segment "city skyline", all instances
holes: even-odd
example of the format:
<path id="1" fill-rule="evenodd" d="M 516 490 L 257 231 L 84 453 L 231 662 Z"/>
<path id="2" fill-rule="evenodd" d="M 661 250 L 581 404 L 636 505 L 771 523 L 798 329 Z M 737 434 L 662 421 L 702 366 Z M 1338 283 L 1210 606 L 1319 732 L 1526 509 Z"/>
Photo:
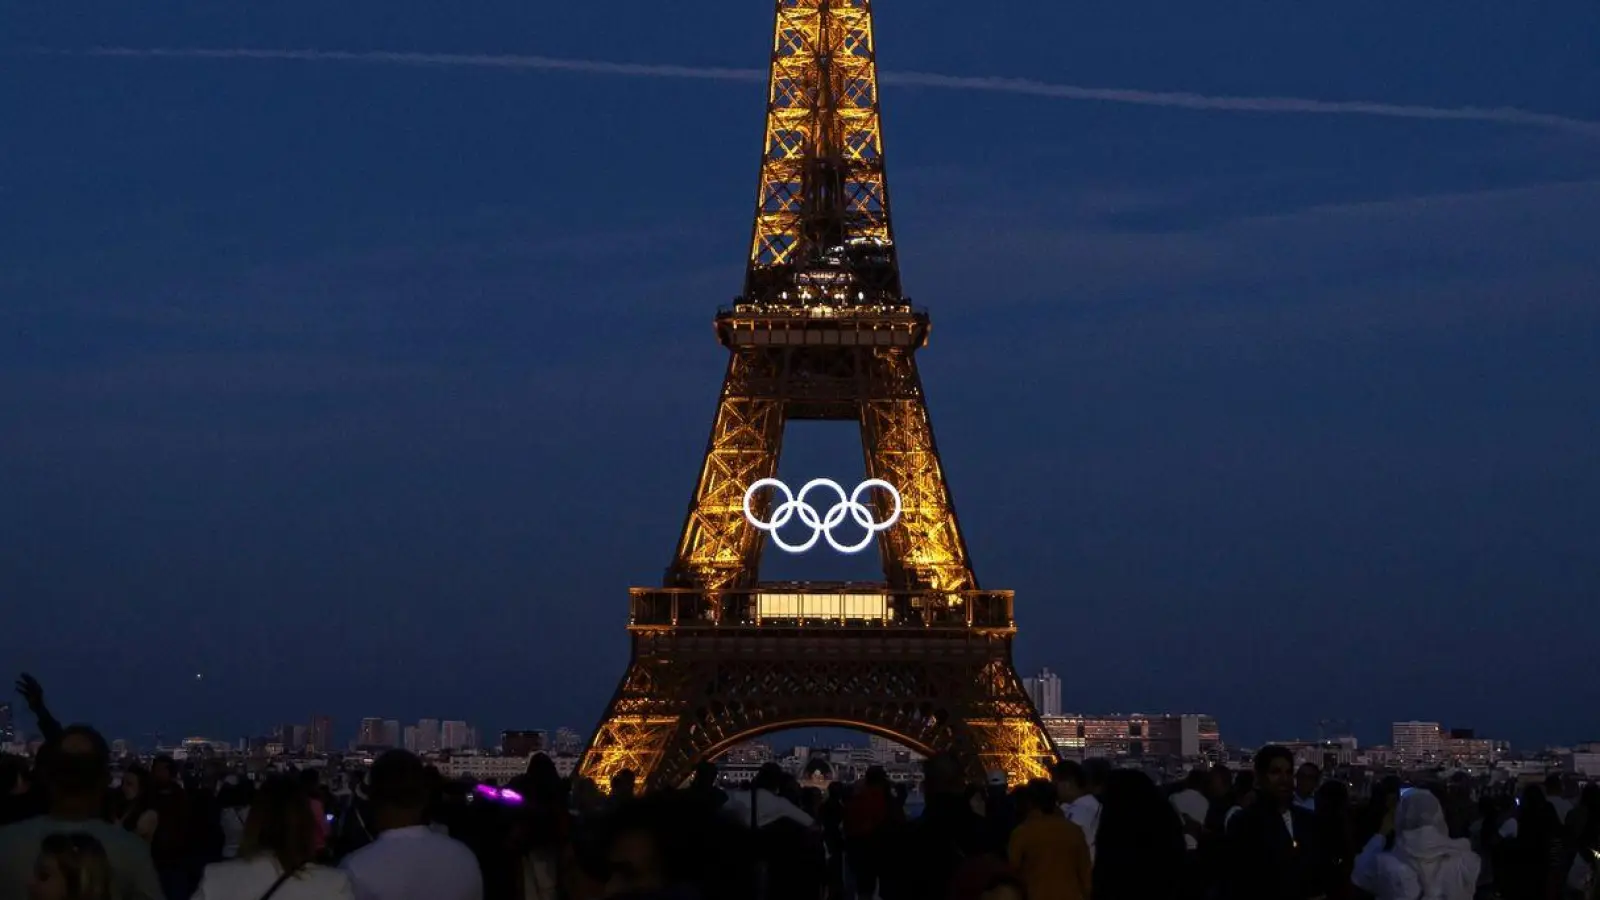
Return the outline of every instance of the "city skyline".
<path id="1" fill-rule="evenodd" d="M 39 676 L 58 715 L 126 735 L 199 726 L 242 735 L 319 710 L 346 724 L 380 707 L 408 722 L 441 710 L 495 728 L 595 721 L 627 660 L 627 588 L 661 583 L 726 360 L 706 322 L 739 288 L 750 236 L 764 98 L 759 79 L 234 57 L 95 56 L 93 48 L 275 48 L 528 55 L 704 70 L 761 70 L 771 49 L 771 3 L 694 7 L 668 24 L 643 0 L 542 9 L 491 0 L 464 11 L 404 0 L 324 7 L 291 0 L 204 17 L 103 4 L 96 16 L 43 4 L 17 11 L 0 41 L 0 112 L 17 134 L 0 187 L 7 216 L 0 248 L 0 398 L 15 425 L 0 448 L 0 592 L 20 609 L 0 635 L 0 657 Z M 1600 172 L 1588 134 L 1509 121 L 1294 113 L 1293 106 L 1174 108 L 922 82 L 883 85 L 885 148 L 905 290 L 936 324 L 920 362 L 956 507 L 983 586 L 1016 590 L 1018 669 L 1057 668 L 1073 710 L 1205 709 L 1243 739 L 1279 737 L 1335 716 L 1368 728 L 1420 716 L 1529 744 L 1581 741 L 1600 728 L 1572 711 L 1600 708 L 1581 623 L 1590 615 L 1600 474 L 1592 439 L 1600 267 L 1588 236 L 1600 207 Z M 976 30 L 967 4 L 880 2 L 877 37 L 884 71 L 1195 95 L 1525 110 L 1590 121 L 1600 62 L 1567 37 L 1600 25 L 1582 0 L 1450 15 L 1367 0 L 1273 17 L 1153 0 L 1087 10 L 996 0 Z M 779 477 L 858 479 L 863 461 L 854 433 L 817 426 L 789 434 Z M 767 560 L 764 578 L 870 578 L 872 554 Z"/>
<path id="2" fill-rule="evenodd" d="M 508 734 L 521 747 L 536 733 L 549 749 L 585 737 L 591 730 L 566 723 L 516 724 L 487 729 L 466 721 L 424 718 L 413 721 L 377 716 L 358 717 L 353 727 L 342 731 L 332 717 L 320 714 L 309 718 L 309 724 L 287 723 L 236 735 L 212 734 L 194 730 L 171 732 L 146 730 L 139 733 L 147 738 L 159 734 L 169 747 L 174 740 L 205 739 L 228 743 L 276 741 L 286 747 L 310 747 L 320 752 L 393 747 L 420 753 L 444 750 L 495 750 Z M 1359 747 L 1391 747 L 1400 755 L 1416 748 L 1432 754 L 1450 740 L 1509 746 L 1514 751 L 1523 752 L 1596 743 L 1594 735 L 1576 733 L 1571 739 L 1536 743 L 1519 742 L 1504 735 L 1487 733 L 1467 722 L 1412 719 L 1366 724 L 1343 719 L 1323 719 L 1308 723 L 1305 730 L 1240 738 L 1232 727 L 1224 731 L 1222 743 L 1231 748 L 1256 747 L 1268 743 L 1295 743 L 1355 739 Z M 1203 715 L 1192 709 L 1147 709 L 1113 710 L 1069 709 L 1037 699 L 1059 686 L 1059 674 L 1046 666 L 1023 678 L 1025 689 L 1044 720 L 1100 720 L 1152 718 L 1204 718 L 1216 725 L 1216 717 Z M 777 746 L 805 741 L 854 744 L 874 739 L 868 732 L 847 728 L 801 726 L 768 732 L 753 740 Z M 6 705 L 0 702 L 0 734 L 5 734 Z M 25 724 L 14 731 L 18 740 L 33 734 Z M 109 739 L 129 739 L 127 734 L 106 734 Z M 299 740 L 282 737 L 293 728 Z M 319 742 L 316 734 L 331 736 Z M 1049 728 L 1053 740 L 1061 736 Z M 1163 739 L 1176 740 L 1176 733 Z"/>

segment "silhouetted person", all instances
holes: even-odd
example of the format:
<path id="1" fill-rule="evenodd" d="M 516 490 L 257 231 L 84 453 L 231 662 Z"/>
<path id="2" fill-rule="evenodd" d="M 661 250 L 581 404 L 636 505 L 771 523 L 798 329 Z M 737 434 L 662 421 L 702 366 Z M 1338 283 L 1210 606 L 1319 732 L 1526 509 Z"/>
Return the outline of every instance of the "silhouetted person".
<path id="1" fill-rule="evenodd" d="M 1021 820 L 1009 836 L 1008 859 L 1025 885 L 1028 900 L 1089 900 L 1091 886 L 1091 864 L 1088 845 L 1081 828 L 1066 819 L 1060 809 L 1055 785 L 1050 780 L 1038 779 L 1023 787 L 1019 794 Z"/>
<path id="2" fill-rule="evenodd" d="M 82 833 L 92 837 L 103 847 L 110 865 L 114 896 L 120 900 L 154 900 L 163 894 L 147 845 L 132 833 L 104 818 L 105 791 L 110 779 L 108 747 L 102 735 L 86 725 L 73 725 L 59 731 L 56 738 L 40 749 L 37 761 L 48 799 L 47 813 L 0 828 L 0 900 L 24 900 L 43 840 L 48 836 Z"/>
<path id="3" fill-rule="evenodd" d="M 1093 898 L 1108 900 L 1177 900 L 1183 883 L 1185 847 L 1182 825 L 1167 799 L 1149 777 L 1136 770 L 1114 770 L 1107 775 L 1100 796 L 1102 805 L 1093 872 Z"/>
<path id="4" fill-rule="evenodd" d="M 1356 843 L 1357 847 L 1364 847 L 1375 834 L 1384 833 L 1390 837 L 1386 849 L 1392 849 L 1393 819 L 1402 787 L 1399 777 L 1387 776 L 1378 782 L 1370 794 L 1364 809 L 1357 818 Z"/>
<path id="5" fill-rule="evenodd" d="M 966 798 L 962 764 L 953 754 L 941 753 L 928 758 L 923 763 L 926 803 L 921 816 L 900 830 L 883 876 L 880 894 L 885 900 L 919 900 L 945 896 L 958 871 L 980 857 L 1002 858 L 1003 850 L 992 845 L 983 819 L 974 812 Z"/>
<path id="6" fill-rule="evenodd" d="M 755 896 L 750 831 L 729 818 L 708 810 L 703 802 L 682 792 L 656 792 L 618 807 L 607 821 L 603 867 L 606 874 L 605 894 L 614 898 L 693 898 L 697 900 L 749 900 Z"/>
<path id="7" fill-rule="evenodd" d="M 1271 744 L 1257 751 L 1254 761 L 1257 795 L 1255 802 L 1235 815 L 1227 826 L 1228 857 L 1227 890 L 1228 900 L 1305 900 L 1326 895 L 1327 864 L 1318 847 L 1315 821 L 1311 813 L 1293 804 L 1294 770 L 1293 754 L 1286 748 Z"/>
<path id="8" fill-rule="evenodd" d="M 1090 848 L 1091 860 L 1096 856 L 1096 839 L 1101 811 L 1100 802 L 1096 795 L 1099 780 L 1103 780 L 1105 769 L 1104 760 L 1092 760 L 1081 764 L 1072 760 L 1064 760 L 1057 763 L 1051 771 L 1063 811 L 1067 818 L 1082 829 Z"/>
<path id="9" fill-rule="evenodd" d="M 266 782 L 254 796 L 236 859 L 214 863 L 205 868 L 193 900 L 259 900 L 270 893 L 271 900 L 349 900 L 354 894 L 346 872 L 317 864 L 319 824 L 302 783 L 282 775 Z"/>
<path id="10" fill-rule="evenodd" d="M 419 758 L 403 750 L 390 750 L 377 759 L 370 770 L 369 790 L 377 839 L 346 858 L 340 866 L 350 875 L 359 900 L 482 900 L 484 894 L 483 877 L 476 857 L 463 843 L 429 828 L 425 819 L 431 796 L 427 769 Z"/>
<path id="11" fill-rule="evenodd" d="M 1327 861 L 1328 871 L 1328 900 L 1348 900 L 1352 895 L 1351 877 L 1355 858 L 1360 849 L 1355 846 L 1353 812 L 1350 805 L 1348 787 L 1343 781 L 1331 780 L 1323 782 L 1316 792 L 1314 816 L 1319 843 Z"/>
<path id="12" fill-rule="evenodd" d="M 1427 790 L 1415 789 L 1405 793 L 1399 802 L 1392 826 L 1393 834 L 1392 849 L 1384 849 L 1388 835 L 1373 836 L 1356 861 L 1353 876 L 1353 883 L 1379 900 L 1472 900 L 1477 890 L 1480 862 L 1467 840 L 1450 838 L 1443 805 L 1435 794 Z"/>
<path id="13" fill-rule="evenodd" d="M 545 753 L 536 753 L 530 758 L 526 774 L 514 780 L 511 787 L 523 796 L 523 804 L 516 810 L 514 844 L 520 859 L 522 895 L 527 900 L 553 900 L 557 896 L 560 865 L 564 848 L 570 839 L 571 831 L 567 788 L 556 769 L 554 762 Z"/>
<path id="14" fill-rule="evenodd" d="M 1500 858 L 1504 863 L 1496 866 L 1496 885 L 1507 900 L 1549 900 L 1560 897 L 1562 883 L 1569 871 L 1561 865 L 1566 856 L 1565 837 L 1555 808 L 1551 806 L 1541 788 L 1531 785 L 1522 791 L 1513 817 L 1502 824 L 1499 834 L 1503 839 Z"/>
<path id="15" fill-rule="evenodd" d="M 1294 794 L 1293 801 L 1294 805 L 1311 812 L 1315 812 L 1315 798 L 1316 792 L 1322 781 L 1322 772 L 1319 766 L 1309 761 L 1300 765 L 1296 771 L 1294 778 Z"/>
<path id="16" fill-rule="evenodd" d="M 729 795 L 718 786 L 718 769 L 715 763 L 708 760 L 697 763 L 688 791 L 704 802 L 713 810 L 719 810 L 727 801 Z"/>
<path id="17" fill-rule="evenodd" d="M 636 791 L 636 773 L 629 769 L 623 769 L 611 777 L 610 785 L 609 805 L 613 807 L 619 806 L 634 798 Z"/>
<path id="18" fill-rule="evenodd" d="M 151 853 L 167 900 L 188 900 L 193 891 L 194 881 L 190 856 L 190 825 L 191 811 L 188 797 L 178 778 L 176 763 L 170 756 L 161 755 L 151 762 L 147 788 L 150 806 L 156 812 L 156 825 L 150 844 Z"/>
<path id="19" fill-rule="evenodd" d="M 891 828 L 896 821 L 892 784 L 885 770 L 880 765 L 867 768 L 863 781 L 843 805 L 843 830 L 847 863 L 852 873 L 856 895 L 863 900 L 872 900 L 876 893 L 888 850 Z"/>

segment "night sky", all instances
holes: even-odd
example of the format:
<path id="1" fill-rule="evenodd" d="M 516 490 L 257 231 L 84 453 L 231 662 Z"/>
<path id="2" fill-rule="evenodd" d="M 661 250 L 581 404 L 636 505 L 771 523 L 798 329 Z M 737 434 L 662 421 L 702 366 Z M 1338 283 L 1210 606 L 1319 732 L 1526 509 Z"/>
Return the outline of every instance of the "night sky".
<path id="1" fill-rule="evenodd" d="M 624 668 L 626 587 L 659 583 L 678 536 L 726 361 L 708 321 L 740 288 L 756 185 L 764 87 L 735 70 L 763 69 L 770 46 L 770 3 L 318 2 L 124 4 L 6 4 L 0 80 L 0 662 L 39 675 L 60 714 L 129 738 L 156 731 L 232 738 L 326 712 L 348 738 L 360 716 L 466 718 L 484 728 L 592 726 Z M 1373 740 L 1396 718 L 1436 719 L 1526 744 L 1600 737 L 1594 619 L 1600 576 L 1600 127 L 1495 113 L 1460 122 L 1418 110 L 1393 116 L 1201 109 L 943 86 L 916 73 L 1200 95 L 1514 109 L 1600 122 L 1600 8 L 1589 0 L 1517 4 L 1109 4 L 882 0 L 877 16 L 889 169 L 906 289 L 936 323 L 921 363 L 943 457 L 982 584 L 1018 591 L 1018 667 L 1058 669 L 1075 711 L 1210 711 L 1240 741 L 1313 735 L 1318 718 L 1344 718 Z M 511 54 L 678 67 L 625 73 L 479 64 L 89 55 L 111 48 Z M 862 477 L 856 432 L 846 424 L 791 428 L 782 475 Z M 872 561 L 819 554 L 770 564 L 767 577 L 870 577 Z"/>

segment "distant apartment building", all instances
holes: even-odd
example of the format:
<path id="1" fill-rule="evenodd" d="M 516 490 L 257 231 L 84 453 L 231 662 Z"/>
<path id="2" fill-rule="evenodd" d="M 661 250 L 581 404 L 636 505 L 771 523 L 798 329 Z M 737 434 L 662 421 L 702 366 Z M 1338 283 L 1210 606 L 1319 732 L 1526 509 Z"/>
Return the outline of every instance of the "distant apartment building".
<path id="1" fill-rule="evenodd" d="M 1571 757 L 1573 771 L 1588 778 L 1600 778 L 1600 742 L 1584 742 L 1575 747 Z"/>
<path id="2" fill-rule="evenodd" d="M 419 740 L 419 730 L 417 726 L 411 725 L 406 725 L 402 731 L 402 745 L 405 750 L 414 754 L 421 754 L 418 746 Z"/>
<path id="3" fill-rule="evenodd" d="M 535 753 L 548 752 L 550 746 L 548 732 L 543 730 L 509 730 L 501 732 L 499 743 L 500 752 L 505 755 L 527 757 Z"/>
<path id="4" fill-rule="evenodd" d="M 1443 761 L 1445 748 L 1445 734 L 1439 722 L 1406 721 L 1393 723 L 1391 745 L 1397 760 L 1403 764 L 1434 764 Z"/>
<path id="5" fill-rule="evenodd" d="M 1187 714 L 1149 715 L 1145 714 L 1090 716 L 1073 714 L 1042 717 L 1046 732 L 1058 751 L 1068 755 L 1199 758 L 1214 755 L 1221 747 L 1220 734 L 1216 719 L 1209 715 Z"/>
<path id="6" fill-rule="evenodd" d="M 1460 766 L 1489 767 L 1505 754 L 1507 748 L 1504 742 L 1477 737 L 1473 729 L 1451 729 L 1444 741 L 1443 755 L 1446 761 Z"/>
<path id="7" fill-rule="evenodd" d="M 527 757 L 507 756 L 494 756 L 471 754 L 458 754 L 442 759 L 437 763 L 440 773 L 448 779 L 467 777 L 481 781 L 503 784 L 518 776 L 525 774 L 527 770 Z"/>
<path id="8" fill-rule="evenodd" d="M 309 741 L 311 749 L 318 753 L 325 753 L 333 750 L 333 722 L 330 716 L 317 715 L 311 718 Z"/>
<path id="9" fill-rule="evenodd" d="M 291 724 L 281 725 L 276 731 L 277 742 L 283 746 L 286 752 L 293 753 L 305 751 L 308 741 L 309 730 L 306 725 Z"/>
<path id="10" fill-rule="evenodd" d="M 472 746 L 473 738 L 467 723 L 460 721 L 444 721 L 440 727 L 440 749 L 449 751 L 465 749 Z"/>
<path id="11" fill-rule="evenodd" d="M 441 732 L 439 719 L 420 719 L 416 726 L 416 749 L 412 752 L 421 753 L 430 753 L 439 751 L 441 747 Z"/>
<path id="12" fill-rule="evenodd" d="M 892 740 L 876 735 L 869 736 L 868 755 L 871 764 L 878 765 L 888 765 L 898 763 L 907 764 L 913 760 L 922 758 L 908 747 Z"/>
<path id="13" fill-rule="evenodd" d="M 384 741 L 385 737 L 384 721 L 380 718 L 363 718 L 358 729 L 356 742 L 358 747 L 369 748 L 374 748 L 386 746 Z"/>
<path id="14" fill-rule="evenodd" d="M 0 744 L 7 744 L 14 743 L 16 739 L 15 726 L 12 711 L 12 705 L 8 702 L 0 702 Z"/>
<path id="15" fill-rule="evenodd" d="M 1042 668 L 1036 676 L 1022 678 L 1024 688 L 1041 716 L 1054 717 L 1061 715 L 1062 705 L 1062 689 L 1060 677 L 1047 668 Z"/>
<path id="16" fill-rule="evenodd" d="M 398 720 L 383 720 L 383 739 L 382 746 L 389 748 L 397 748 L 401 746 L 401 726 Z"/>

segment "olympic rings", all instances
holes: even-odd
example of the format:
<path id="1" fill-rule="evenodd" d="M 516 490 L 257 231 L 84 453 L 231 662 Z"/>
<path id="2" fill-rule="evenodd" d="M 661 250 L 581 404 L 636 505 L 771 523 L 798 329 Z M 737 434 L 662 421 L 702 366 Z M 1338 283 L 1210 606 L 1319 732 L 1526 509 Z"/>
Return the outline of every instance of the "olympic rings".
<path id="1" fill-rule="evenodd" d="M 769 532 L 775 545 L 787 552 L 797 554 L 811 550 L 822 537 L 838 552 L 848 554 L 859 552 L 869 546 L 877 533 L 886 530 L 897 522 L 902 512 L 902 502 L 899 492 L 887 482 L 880 479 L 866 479 L 847 495 L 842 486 L 831 479 L 819 478 L 809 481 L 795 494 L 780 479 L 763 478 L 750 485 L 743 497 L 743 509 L 746 520 L 756 528 Z M 862 501 L 863 495 L 871 488 L 881 488 L 893 499 L 893 511 L 884 522 L 875 522 L 873 510 Z M 752 509 L 752 501 L 758 492 L 766 488 L 774 488 L 784 498 L 772 512 L 770 522 L 757 519 Z M 777 532 L 795 516 L 814 531 L 808 539 L 798 544 L 787 543 Z M 858 542 L 846 545 L 835 539 L 831 530 L 844 522 L 848 516 L 866 532 Z M 812 491 L 823 488 L 831 490 L 838 499 L 822 514 L 806 500 Z"/>

